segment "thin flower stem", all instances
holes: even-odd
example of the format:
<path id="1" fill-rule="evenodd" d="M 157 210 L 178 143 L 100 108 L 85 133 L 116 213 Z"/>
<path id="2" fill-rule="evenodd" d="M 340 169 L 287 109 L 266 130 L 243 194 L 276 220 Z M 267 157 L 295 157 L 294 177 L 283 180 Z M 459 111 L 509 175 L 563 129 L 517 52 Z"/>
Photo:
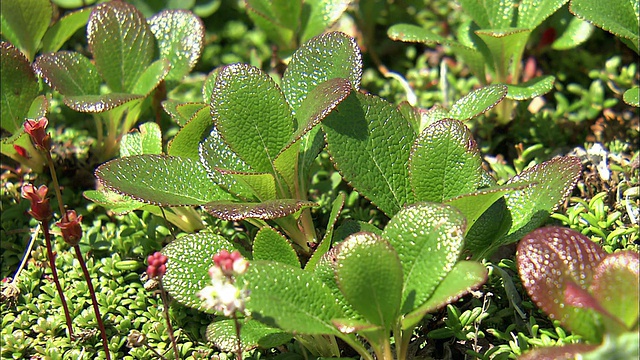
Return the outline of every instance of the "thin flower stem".
<path id="1" fill-rule="evenodd" d="M 47 161 L 53 184 L 54 191 L 55 191 L 61 216 L 64 220 L 66 217 L 66 213 L 59 184 L 55 170 L 54 164 L 51 155 L 48 150 L 45 154 Z"/>
<path id="2" fill-rule="evenodd" d="M 160 295 L 163 305 L 164 311 L 164 315 L 166 320 L 168 333 L 175 355 L 175 360 L 180 358 L 174 333 L 172 325 L 170 320 L 169 313 L 169 302 L 167 298 L 166 293 L 163 287 L 162 280 L 160 277 L 159 282 Z"/>
<path id="3" fill-rule="evenodd" d="M 106 357 L 107 360 L 111 359 L 109 350 L 108 346 L 108 342 L 105 329 L 104 324 L 101 317 L 97 300 L 90 276 L 81 252 L 79 245 L 75 245 L 74 248 L 77 258 L 81 266 L 86 282 L 88 286 L 90 295 L 92 300 L 92 304 L 96 319 L 100 330 L 102 341 L 103 347 L 105 351 Z"/>
<path id="4" fill-rule="evenodd" d="M 19 266 L 14 275 L 14 277 L 11 283 L 14 284 L 16 283 L 18 278 L 20 274 L 27 262 L 31 252 L 35 243 L 35 241 L 41 228 L 41 224 L 39 222 L 31 237 L 28 247 L 25 251 L 23 258 Z"/>
<path id="5" fill-rule="evenodd" d="M 44 234 L 48 257 L 55 285 L 58 293 L 60 297 L 64 312 L 67 326 L 69 333 L 70 338 L 73 339 L 74 335 L 73 336 L 72 322 L 70 314 L 64 293 L 59 281 L 57 270 L 55 263 L 55 256 L 53 252 L 50 233 L 47 224 L 43 221 L 41 225 Z"/>
<path id="6" fill-rule="evenodd" d="M 238 360 L 242 360 L 242 352 L 241 331 L 241 325 L 238 319 L 237 314 L 234 310 L 232 317 L 234 321 L 235 325 L 237 344 L 236 343 L 237 349 L 237 358 Z"/>

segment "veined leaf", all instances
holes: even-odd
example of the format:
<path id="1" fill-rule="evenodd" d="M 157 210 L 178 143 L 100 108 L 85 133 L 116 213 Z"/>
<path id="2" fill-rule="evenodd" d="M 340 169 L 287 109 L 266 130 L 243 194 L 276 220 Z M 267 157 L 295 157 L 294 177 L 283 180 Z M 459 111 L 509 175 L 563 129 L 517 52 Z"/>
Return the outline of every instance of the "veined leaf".
<path id="1" fill-rule="evenodd" d="M 156 123 L 150 122 L 139 125 L 139 131 L 133 131 L 124 135 L 120 144 L 120 157 L 147 154 L 162 154 L 162 134 L 160 128 Z"/>
<path id="2" fill-rule="evenodd" d="M 295 251 L 288 240 L 276 230 L 270 227 L 263 227 L 256 235 L 253 244 L 253 260 L 267 260 L 274 261 L 299 268 L 300 266 L 300 262 Z"/>
<path id="3" fill-rule="evenodd" d="M 66 97 L 70 96 L 91 95 L 99 95 L 102 81 L 96 68 L 89 59 L 79 53 L 67 51 L 61 51 L 56 53 L 42 55 L 37 58 L 34 64 L 35 71 L 54 89 Z"/>
<path id="4" fill-rule="evenodd" d="M 304 201 L 293 199 L 276 199 L 264 201 L 259 203 L 246 203 L 226 201 L 216 201 L 208 203 L 204 206 L 206 210 L 214 216 L 224 220 L 237 221 L 247 218 L 270 219 L 274 219 L 287 216 L 293 214 L 302 208 L 318 206 L 317 204 L 309 201 Z"/>
<path id="5" fill-rule="evenodd" d="M 543 95 L 550 92 L 556 79 L 552 76 L 549 75 L 537 77 L 526 82 L 515 85 L 511 84 L 507 85 L 508 89 L 507 98 L 515 100 L 524 100 L 531 99 L 535 97 Z"/>
<path id="6" fill-rule="evenodd" d="M 518 14 L 516 27 L 535 29 L 546 19 L 568 2 L 570 0 L 521 0 L 518 7 Z"/>
<path id="7" fill-rule="evenodd" d="M 27 58 L 16 48 L 8 42 L 3 41 L 0 43 L 1 57 L 0 81 L 3 85 L 0 87 L 1 99 L 0 109 L 1 113 L 1 128 L 12 134 L 21 131 L 23 124 L 27 117 L 31 104 L 38 95 L 39 89 L 36 77 L 31 68 Z"/>
<path id="8" fill-rule="evenodd" d="M 243 351 L 248 351 L 258 347 L 269 349 L 283 344 L 289 342 L 292 338 L 292 334 L 268 326 L 262 323 L 252 319 L 244 318 L 246 319 L 239 319 L 242 331 L 240 333 L 241 342 Z M 237 350 L 237 339 L 236 322 L 232 319 L 226 319 L 213 322 L 207 326 L 206 337 L 215 347 L 223 351 L 233 352 Z"/>
<path id="9" fill-rule="evenodd" d="M 586 20 L 599 27 L 614 34 L 619 37 L 629 39 L 632 43 L 636 44 L 634 49 L 637 53 L 638 48 L 640 19 L 638 13 L 639 9 L 638 0 L 612 0 L 604 2 L 589 0 L 572 0 L 570 4 L 569 10 L 580 19 Z"/>
<path id="10" fill-rule="evenodd" d="M 23 52 L 29 62 L 33 61 L 37 50 L 41 46 L 41 41 L 50 23 L 53 16 L 53 9 L 50 1 L 46 0 L 19 0 L 15 1 L 3 1 L 0 11 L 0 18 L 2 35 Z"/>
<path id="11" fill-rule="evenodd" d="M 490 110 L 503 100 L 506 97 L 508 97 L 507 86 L 500 84 L 494 84 L 473 91 L 454 103 L 448 113 L 448 118 L 465 121 L 485 113 Z"/>

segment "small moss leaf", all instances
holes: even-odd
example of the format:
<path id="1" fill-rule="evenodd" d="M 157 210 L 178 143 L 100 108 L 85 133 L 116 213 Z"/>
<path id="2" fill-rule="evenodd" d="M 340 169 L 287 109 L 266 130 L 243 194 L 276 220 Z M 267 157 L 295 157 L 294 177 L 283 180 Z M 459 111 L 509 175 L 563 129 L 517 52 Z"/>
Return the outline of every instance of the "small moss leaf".
<path id="1" fill-rule="evenodd" d="M 402 323 L 402 329 L 414 328 L 425 315 L 455 301 L 461 297 L 478 288 L 484 284 L 489 276 L 486 268 L 482 263 L 471 261 L 459 261 L 454 266 L 449 273 L 445 276 L 425 303 L 404 317 Z"/>
<path id="2" fill-rule="evenodd" d="M 220 71 L 216 79 L 216 84 L 211 101 L 212 115 L 215 125 L 221 136 L 232 150 L 250 166 L 254 171 L 274 173 L 273 160 L 288 143 L 294 130 L 294 117 L 281 91 L 269 75 L 254 67 L 244 64 L 234 64 L 225 67 Z"/>
<path id="3" fill-rule="evenodd" d="M 404 208 L 392 218 L 383 232 L 382 237 L 388 240 L 398 254 L 401 262 L 404 274 L 402 314 L 407 314 L 422 305 L 432 294 L 440 282 L 454 266 L 462 249 L 466 226 L 464 216 L 456 209 L 448 205 L 429 203 L 418 203 Z"/>
<path id="4" fill-rule="evenodd" d="M 31 104 L 38 95 L 39 89 L 35 75 L 26 57 L 14 46 L 10 42 L 2 41 L 0 44 L 1 58 L 0 80 L 2 84 L 0 90 L 2 101 L 0 104 L 1 118 L 1 128 L 11 133 L 15 133 L 21 131 L 24 122 L 27 117 Z"/>
<path id="5" fill-rule="evenodd" d="M 503 100 L 506 97 L 508 97 L 507 86 L 502 84 L 494 84 L 473 91 L 454 103 L 448 113 L 447 117 L 455 120 L 465 121 L 478 116 L 490 110 Z"/>
<path id="6" fill-rule="evenodd" d="M 156 39 L 160 53 L 160 57 L 168 59 L 171 66 L 171 70 L 167 76 L 166 80 L 171 81 L 179 81 L 193 69 L 201 54 L 204 42 L 205 29 L 201 19 L 188 10 L 163 10 L 148 20 L 150 28 Z"/>
<path id="7" fill-rule="evenodd" d="M 230 252 L 238 249 L 223 237 L 207 231 L 194 234 L 190 234 L 173 241 L 162 250 L 163 254 L 168 257 L 167 270 L 163 278 L 163 285 L 172 297 L 182 304 L 202 311 L 211 313 L 214 311 L 204 308 L 202 300 L 196 295 L 200 290 L 211 284 L 211 279 L 208 273 L 209 268 L 213 266 L 212 256 L 224 249 Z"/>
<path id="8" fill-rule="evenodd" d="M 131 93 L 138 79 L 152 62 L 155 51 L 155 40 L 143 15 L 132 5 L 125 2 L 117 1 L 100 4 L 95 7 L 91 14 L 87 26 L 87 32 L 89 47 L 94 57 L 95 65 L 112 92 Z"/>
<path id="9" fill-rule="evenodd" d="M 295 251 L 288 240 L 276 230 L 270 227 L 263 227 L 256 235 L 253 244 L 253 260 L 267 260 L 274 261 L 296 267 L 300 267 L 300 262 Z"/>
<path id="10" fill-rule="evenodd" d="M 345 180 L 371 201 L 389 216 L 395 214 L 405 204 L 413 202 L 408 172 L 409 152 L 415 138 L 415 134 L 408 120 L 391 104 L 375 96 L 352 92 L 321 124 L 325 133 L 327 148 L 334 164 Z"/>
<path id="11" fill-rule="evenodd" d="M 360 51 L 354 39 L 341 32 L 331 32 L 315 37 L 307 42 L 294 53 L 282 79 L 282 89 L 289 104 L 296 114 L 304 101 L 314 88 L 327 81 L 336 78 L 348 79 L 354 90 L 359 90 L 362 73 L 362 60 Z"/>
<path id="12" fill-rule="evenodd" d="M 410 182 L 416 201 L 423 201 L 442 202 L 457 196 L 475 191 L 479 188 L 482 181 L 482 160 L 476 143 L 469 129 L 459 121 L 447 119 L 436 122 L 425 129 L 418 137 L 412 147 L 409 162 Z"/>
<path id="13" fill-rule="evenodd" d="M 248 351 L 258 347 L 268 349 L 281 345 L 290 341 L 293 338 L 291 334 L 278 329 L 273 328 L 255 320 L 244 318 L 246 319 L 239 319 L 241 328 L 240 334 L 243 351 Z M 206 329 L 206 337 L 214 346 L 222 351 L 232 352 L 237 350 L 236 322 L 231 319 L 213 321 Z"/>
<path id="14" fill-rule="evenodd" d="M 558 227 L 545 227 L 534 231 L 524 237 L 517 246 L 517 258 L 518 270 L 524 286 L 527 292 L 536 305 L 553 319 L 557 319 L 563 324 L 574 331 L 580 333 L 591 334 L 595 329 L 589 328 L 593 321 L 586 318 L 584 313 L 575 312 L 574 308 L 598 309 L 599 305 L 593 305 L 593 299 L 587 291 L 592 282 L 598 266 L 607 254 L 600 247 L 585 236 L 570 229 Z M 565 306 L 568 299 L 571 306 Z"/>
<path id="15" fill-rule="evenodd" d="M 330 334 L 339 335 L 338 331 L 330 321 L 335 318 L 342 318 L 343 314 L 336 302 L 329 288 L 313 274 L 302 269 L 275 262 L 252 261 L 246 274 L 242 278 L 251 294 L 246 304 L 246 308 L 250 311 L 253 318 L 270 326 L 298 334 Z"/>
<path id="16" fill-rule="evenodd" d="M 237 221 L 248 218 L 269 219 L 274 219 L 287 216 L 293 214 L 302 208 L 318 206 L 317 204 L 309 201 L 304 201 L 293 199 L 275 199 L 257 203 L 245 203 L 226 201 L 216 201 L 205 204 L 204 207 L 208 212 L 214 216 L 224 220 Z"/>
<path id="17" fill-rule="evenodd" d="M 112 160 L 98 167 L 95 174 L 99 181 L 106 187 L 113 191 L 130 196 L 135 199 L 146 203 L 163 206 L 178 206 L 201 205 L 217 200 L 228 200 L 232 197 L 209 179 L 203 166 L 191 159 L 162 155 L 138 155 Z"/>
<path id="18" fill-rule="evenodd" d="M 336 255 L 336 264 L 335 271 L 338 287 L 350 305 L 370 323 L 382 327 L 387 333 L 395 324 L 399 315 L 402 298 L 403 273 L 401 264 L 397 254 L 391 245 L 380 236 L 372 233 L 361 232 L 350 236 L 338 245 Z"/>
<path id="19" fill-rule="evenodd" d="M 537 77 L 526 82 L 520 83 L 516 85 L 508 85 L 508 93 L 506 97 L 509 99 L 518 100 L 524 100 L 531 99 L 535 97 L 543 95 L 550 92 L 556 79 L 552 76 L 548 75 Z"/>

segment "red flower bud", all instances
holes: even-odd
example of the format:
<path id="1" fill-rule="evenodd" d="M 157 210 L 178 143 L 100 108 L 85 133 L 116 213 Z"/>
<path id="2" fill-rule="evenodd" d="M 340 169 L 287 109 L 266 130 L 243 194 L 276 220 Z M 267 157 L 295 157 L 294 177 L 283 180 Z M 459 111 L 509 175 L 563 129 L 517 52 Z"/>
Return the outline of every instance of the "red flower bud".
<path id="1" fill-rule="evenodd" d="M 71 246 L 77 245 L 82 237 L 83 232 L 81 226 L 82 216 L 77 216 L 75 210 L 67 210 L 66 215 L 58 222 L 56 224 L 61 230 L 62 235 L 65 242 Z"/>
<path id="2" fill-rule="evenodd" d="M 29 134 L 32 140 L 35 145 L 39 150 L 49 152 L 51 145 L 50 136 L 46 132 L 46 128 L 48 124 L 48 120 L 45 116 L 37 120 L 27 119 L 24 124 L 25 133 Z"/>
<path id="3" fill-rule="evenodd" d="M 17 154 L 22 157 L 26 158 L 30 158 L 30 157 L 27 151 L 24 147 L 14 144 L 13 147 Z"/>
<path id="4" fill-rule="evenodd" d="M 28 183 L 23 185 L 21 189 L 21 196 L 24 198 L 29 200 L 31 205 L 30 210 L 27 212 L 38 221 L 47 221 L 52 217 L 52 213 L 48 198 L 45 197 L 48 191 L 47 187 L 43 185 L 36 189 L 33 185 Z"/>
<path id="5" fill-rule="evenodd" d="M 146 271 L 149 278 L 162 277 L 166 272 L 166 265 L 168 258 L 164 255 L 159 252 L 156 252 L 148 256 L 147 260 L 148 266 Z"/>

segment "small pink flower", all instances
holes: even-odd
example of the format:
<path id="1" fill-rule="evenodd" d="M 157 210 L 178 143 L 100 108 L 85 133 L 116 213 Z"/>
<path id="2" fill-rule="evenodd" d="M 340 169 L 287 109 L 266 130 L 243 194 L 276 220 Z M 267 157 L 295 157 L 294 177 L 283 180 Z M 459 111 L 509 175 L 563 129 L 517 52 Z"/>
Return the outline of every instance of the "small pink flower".
<path id="1" fill-rule="evenodd" d="M 82 237 L 83 232 L 81 226 L 82 216 L 77 216 L 75 210 L 67 210 L 66 215 L 58 222 L 56 224 L 61 230 L 62 235 L 65 242 L 71 246 L 76 246 L 79 242 Z"/>
<path id="2" fill-rule="evenodd" d="M 51 146 L 50 136 L 46 132 L 46 128 L 48 124 L 48 120 L 45 116 L 37 120 L 27 119 L 24 124 L 25 133 L 29 134 L 33 142 L 38 149 L 42 151 L 49 151 Z"/>
<path id="3" fill-rule="evenodd" d="M 47 196 L 48 189 L 45 185 L 41 185 L 37 190 L 32 184 L 27 183 L 22 186 L 21 191 L 21 196 L 24 198 L 29 200 L 31 205 L 30 210 L 27 212 L 38 221 L 47 221 L 51 218 L 52 214 L 51 208 L 49 203 L 49 199 L 45 197 Z"/>

